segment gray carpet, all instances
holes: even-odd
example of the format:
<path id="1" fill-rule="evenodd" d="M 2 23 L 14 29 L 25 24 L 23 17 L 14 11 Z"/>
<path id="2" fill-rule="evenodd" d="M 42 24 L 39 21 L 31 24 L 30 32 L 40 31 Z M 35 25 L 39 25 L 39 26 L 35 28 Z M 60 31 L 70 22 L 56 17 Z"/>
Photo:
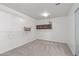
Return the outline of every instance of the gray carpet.
<path id="1" fill-rule="evenodd" d="M 16 48 L 5 53 L 1 54 L 1 56 L 72 56 L 72 52 L 71 51 L 67 45 L 67 44 L 55 42 L 43 40 L 37 40 L 30 42 L 22 46 Z"/>

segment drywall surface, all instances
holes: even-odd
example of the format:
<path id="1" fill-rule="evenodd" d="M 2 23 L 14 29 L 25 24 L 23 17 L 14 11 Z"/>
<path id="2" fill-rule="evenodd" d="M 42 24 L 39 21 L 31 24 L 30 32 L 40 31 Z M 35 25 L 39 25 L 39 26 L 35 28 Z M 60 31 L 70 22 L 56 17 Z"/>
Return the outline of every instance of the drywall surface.
<path id="1" fill-rule="evenodd" d="M 35 21 L 35 20 L 27 16 L 25 17 L 24 15 L 24 18 L 17 15 L 18 16 L 14 15 L 13 15 L 9 13 L 4 11 L 5 10 L 0 10 L 0 53 L 3 53 L 9 50 L 17 47 L 27 43 L 31 41 L 35 40 L 35 23 L 34 25 Z M 24 26 L 32 28 L 31 29 L 31 31 L 26 32 L 25 30 L 24 32 Z"/>
<path id="2" fill-rule="evenodd" d="M 69 18 L 70 24 L 69 22 L 70 26 L 69 29 L 70 27 L 70 32 L 69 30 L 70 34 L 70 38 L 68 42 L 68 44 L 72 51 L 75 56 L 75 12 L 78 7 L 79 7 L 79 3 L 78 5 L 77 3 L 73 5 L 72 8 L 69 13 Z"/>
<path id="3" fill-rule="evenodd" d="M 3 53 L 9 50 L 24 44 L 33 40 L 37 39 L 41 39 L 46 40 L 59 42 L 68 43 L 68 44 L 71 49 L 74 55 L 75 53 L 75 25 L 74 12 L 79 5 L 77 4 L 75 4 L 70 11 L 69 15 L 65 17 L 61 17 L 48 19 L 39 20 L 35 20 L 31 18 L 30 17 L 25 15 L 13 10 L 13 9 L 8 8 L 3 6 L 4 5 L 0 5 L 0 53 Z M 35 25 L 36 24 L 45 24 L 50 22 L 52 22 L 52 29 L 41 30 L 37 30 L 36 32 Z M 23 28 L 25 27 L 23 26 L 30 27 L 32 28 L 31 32 L 25 32 Z"/>
<path id="4" fill-rule="evenodd" d="M 57 18 L 45 19 L 41 20 L 37 20 L 37 24 L 49 24 L 47 23 L 52 22 L 52 29 L 43 29 L 39 30 L 38 28 L 37 33 L 37 39 L 41 39 L 46 40 L 58 42 L 67 43 L 69 38 L 69 18 L 67 17 L 59 17 Z"/>

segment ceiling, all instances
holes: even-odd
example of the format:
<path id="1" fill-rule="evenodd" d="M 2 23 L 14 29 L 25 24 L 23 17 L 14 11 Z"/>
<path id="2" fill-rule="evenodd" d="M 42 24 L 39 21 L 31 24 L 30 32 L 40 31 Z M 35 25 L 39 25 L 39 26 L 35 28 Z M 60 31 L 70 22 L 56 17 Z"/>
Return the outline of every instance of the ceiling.
<path id="1" fill-rule="evenodd" d="M 71 3 L 61 3 L 60 5 L 56 5 L 56 3 L 3 3 L 3 5 L 7 5 L 6 6 L 15 10 L 24 14 L 32 17 L 32 18 L 39 19 L 44 19 L 46 18 L 40 15 L 40 14 L 44 12 L 50 13 L 50 16 L 49 14 L 48 18 L 59 17 L 63 16 L 67 16 L 73 4 Z"/>

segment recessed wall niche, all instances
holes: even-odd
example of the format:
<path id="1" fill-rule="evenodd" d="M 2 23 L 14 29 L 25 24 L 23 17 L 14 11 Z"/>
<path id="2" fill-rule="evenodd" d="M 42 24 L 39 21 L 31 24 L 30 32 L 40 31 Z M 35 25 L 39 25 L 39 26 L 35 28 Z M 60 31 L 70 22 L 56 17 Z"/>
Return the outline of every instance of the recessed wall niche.
<path id="1" fill-rule="evenodd" d="M 52 29 L 52 24 L 43 24 L 41 25 L 36 25 L 36 29 Z"/>

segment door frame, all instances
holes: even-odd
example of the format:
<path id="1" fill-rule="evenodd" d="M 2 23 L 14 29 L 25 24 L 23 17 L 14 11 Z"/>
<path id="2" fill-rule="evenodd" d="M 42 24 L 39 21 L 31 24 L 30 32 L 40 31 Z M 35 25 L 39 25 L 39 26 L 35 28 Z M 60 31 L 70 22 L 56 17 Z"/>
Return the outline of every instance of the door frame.
<path id="1" fill-rule="evenodd" d="M 79 11 L 79 7 L 78 6 L 74 12 L 74 16 L 75 22 L 75 56 L 79 56 L 76 54 L 76 12 Z"/>

